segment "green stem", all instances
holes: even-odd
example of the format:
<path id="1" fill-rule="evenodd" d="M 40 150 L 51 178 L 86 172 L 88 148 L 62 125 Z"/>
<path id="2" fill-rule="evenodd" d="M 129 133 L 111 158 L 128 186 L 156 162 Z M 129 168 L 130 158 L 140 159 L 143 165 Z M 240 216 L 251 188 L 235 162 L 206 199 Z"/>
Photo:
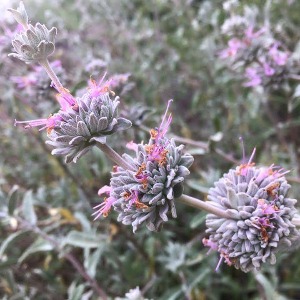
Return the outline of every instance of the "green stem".
<path id="1" fill-rule="evenodd" d="M 55 87 L 58 91 L 63 90 L 64 90 L 64 88 L 60 81 L 56 75 L 54 71 L 50 65 L 48 59 L 43 60 L 39 61 L 39 64 L 43 67 L 54 84 Z"/>
<path id="2" fill-rule="evenodd" d="M 207 202 L 190 196 L 183 194 L 180 198 L 176 199 L 178 200 L 182 203 L 193 207 L 198 209 L 207 211 L 208 212 L 218 216 L 222 218 L 226 218 L 231 219 L 232 217 L 223 210 L 220 209 L 212 205 Z"/>
<path id="3" fill-rule="evenodd" d="M 110 147 L 108 145 L 100 143 L 97 143 L 97 147 L 104 152 L 109 159 L 117 165 L 121 167 L 126 170 L 128 170 L 135 171 L 135 169 L 130 165 L 115 151 Z"/>

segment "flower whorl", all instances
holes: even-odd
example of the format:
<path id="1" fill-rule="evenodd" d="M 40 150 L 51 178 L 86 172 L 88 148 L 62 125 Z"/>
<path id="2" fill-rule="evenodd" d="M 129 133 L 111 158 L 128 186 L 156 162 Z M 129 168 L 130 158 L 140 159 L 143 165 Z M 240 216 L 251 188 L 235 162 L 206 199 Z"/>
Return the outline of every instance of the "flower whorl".
<path id="1" fill-rule="evenodd" d="M 95 97 L 88 92 L 80 98 L 70 98 L 69 94 L 62 94 L 62 101 L 67 102 L 68 105 L 62 105 L 62 108 L 55 116 L 57 120 L 54 127 L 49 131 L 48 138 L 51 140 L 46 142 L 54 147 L 52 151 L 52 155 L 66 155 L 65 160 L 68 163 L 72 161 L 75 162 L 83 155 L 97 142 L 104 144 L 106 141 L 106 137 L 118 131 L 127 129 L 131 126 L 131 122 L 124 118 L 118 116 L 117 108 L 119 103 L 119 97 L 111 99 L 108 92 L 99 94 Z"/>
<path id="2" fill-rule="evenodd" d="M 150 130 L 151 137 L 148 144 L 133 144 L 137 156 L 133 157 L 125 153 L 123 157 L 130 168 L 116 167 L 112 174 L 110 186 L 109 198 L 95 208 L 101 207 L 95 214 L 97 219 L 101 215 L 106 215 L 111 206 L 119 213 L 118 220 L 127 225 L 132 225 L 134 233 L 143 222 L 150 231 L 156 231 L 160 229 L 161 225 L 168 220 L 169 213 L 174 218 L 176 218 L 175 198 L 180 197 L 183 191 L 182 183 L 185 177 L 190 173 L 188 169 L 193 162 L 193 157 L 183 152 L 184 145 L 176 146 L 173 140 L 165 137 L 166 132 L 171 121 L 171 114 L 165 124 L 166 113 L 160 127 L 156 130 Z"/>
<path id="3" fill-rule="evenodd" d="M 193 159 L 191 155 L 183 153 L 184 145 L 176 146 L 173 140 L 164 139 L 164 155 L 163 162 L 149 159 L 149 153 L 145 145 L 139 144 L 138 147 L 136 158 L 132 158 L 128 155 L 124 155 L 125 160 L 132 166 L 133 170 L 128 170 L 118 167 L 116 172 L 112 172 L 111 186 L 112 190 L 111 194 L 116 200 L 113 204 L 115 210 L 119 213 L 118 220 L 127 225 L 132 225 L 134 233 L 138 226 L 145 222 L 149 230 L 153 231 L 157 231 L 164 222 L 168 221 L 168 213 L 170 212 L 172 217 L 176 218 L 175 198 L 181 196 L 183 190 L 182 183 L 189 172 L 188 168 L 192 165 Z"/>
<path id="4" fill-rule="evenodd" d="M 12 42 L 14 48 L 17 53 L 13 53 L 9 54 L 9 55 L 17 58 L 27 63 L 43 61 L 54 52 L 55 48 L 55 37 L 57 33 L 57 29 L 54 27 L 48 30 L 46 26 L 38 23 L 34 26 L 28 23 L 28 18 L 23 2 L 21 2 L 17 10 L 9 9 L 9 10 L 13 15 L 17 22 L 23 25 L 24 31 L 16 35 L 15 39 Z"/>
<path id="5" fill-rule="evenodd" d="M 248 164 L 244 164 L 236 168 L 231 170 L 215 183 L 215 187 L 210 189 L 208 195 L 208 199 L 211 204 L 227 212 L 232 217 L 227 219 L 216 216 L 209 213 L 206 218 L 207 231 L 209 238 L 203 240 L 204 245 L 208 246 L 220 253 L 221 257 L 220 262 L 223 258 L 228 265 L 233 265 L 238 269 L 247 272 L 253 269 L 259 269 L 262 263 L 268 262 L 273 265 L 276 261 L 275 253 L 286 248 L 291 246 L 294 242 L 300 238 L 300 233 L 291 221 L 297 210 L 294 207 L 296 200 L 287 197 L 287 193 L 290 187 L 286 180 L 282 169 L 278 170 L 272 164 L 269 168 L 261 167 L 255 167 L 251 160 Z"/>

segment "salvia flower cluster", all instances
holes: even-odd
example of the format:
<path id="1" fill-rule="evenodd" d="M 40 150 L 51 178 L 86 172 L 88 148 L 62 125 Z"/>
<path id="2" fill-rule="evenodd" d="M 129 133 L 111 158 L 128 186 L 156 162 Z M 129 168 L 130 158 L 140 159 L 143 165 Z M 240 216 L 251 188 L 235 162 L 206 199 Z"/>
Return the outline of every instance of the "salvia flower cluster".
<path id="1" fill-rule="evenodd" d="M 142 223 L 145 223 L 148 229 L 154 231 L 159 230 L 162 224 L 168 220 L 168 215 L 177 218 L 175 203 L 175 198 L 181 196 L 183 189 L 182 185 L 185 177 L 189 174 L 189 168 L 193 161 L 193 157 L 183 152 L 184 145 L 176 146 L 173 140 L 168 139 L 165 135 L 172 119 L 171 114 L 167 119 L 167 110 L 159 128 L 150 130 L 151 137 L 148 144 L 134 144 L 130 146 L 135 150 L 135 157 L 125 154 L 123 157 L 130 167 L 130 169 L 125 169 L 119 166 L 114 169 L 110 183 L 110 187 L 99 190 L 99 194 L 106 193 L 110 196 L 105 198 L 104 202 L 94 208 L 98 210 L 94 213 L 98 219 L 101 215 L 106 216 L 112 206 L 118 213 L 118 220 L 127 225 L 132 225 L 134 233 Z"/>
<path id="2" fill-rule="evenodd" d="M 91 147 L 97 143 L 106 143 L 106 137 L 118 131 L 126 129 L 131 126 L 131 122 L 124 118 L 119 117 L 117 109 L 119 102 L 119 97 L 110 98 L 110 83 L 115 84 L 116 80 L 109 80 L 103 83 L 103 77 L 98 83 L 91 79 L 88 91 L 81 97 L 76 98 L 66 89 L 61 85 L 47 60 L 48 56 L 55 50 L 54 37 L 56 33 L 56 28 L 52 28 L 49 32 L 45 26 L 38 23 L 35 27 L 28 25 L 28 17 L 22 2 L 17 10 L 10 10 L 15 18 L 23 27 L 24 31 L 18 34 L 12 43 L 17 53 L 9 54 L 28 63 L 33 62 L 39 62 L 42 66 L 46 67 L 46 71 L 53 81 L 53 85 L 58 92 L 57 97 L 60 108 L 58 112 L 46 118 L 29 121 L 16 121 L 14 125 L 22 125 L 26 128 L 33 127 L 40 127 L 40 130 L 47 129 L 49 141 L 47 143 L 53 146 L 52 155 L 64 155 L 66 162 L 76 162 L 78 158 L 85 154 Z M 17 77 L 17 83 L 24 85 Z"/>
<path id="3" fill-rule="evenodd" d="M 18 10 L 10 9 L 10 11 L 18 22 L 22 25 L 24 30 L 18 34 L 12 42 L 14 48 L 17 53 L 12 53 L 9 55 L 19 59 L 27 63 L 37 62 L 41 61 L 45 59 L 53 53 L 55 49 L 55 38 L 57 33 L 57 29 L 53 26 L 49 31 L 46 26 L 38 23 L 34 26 L 28 23 L 28 17 L 23 3 L 21 2 Z"/>
<path id="4" fill-rule="evenodd" d="M 94 145 L 98 142 L 105 145 L 107 136 L 121 130 L 127 129 L 131 126 L 131 122 L 124 118 L 118 116 L 117 108 L 119 104 L 118 96 L 112 100 L 106 88 L 98 85 L 91 89 L 80 98 L 76 98 L 71 95 L 68 90 L 61 90 L 57 95 L 57 99 L 60 105 L 60 110 L 56 113 L 47 118 L 29 121 L 16 121 L 15 124 L 23 125 L 27 128 L 37 126 L 47 130 L 49 140 L 46 143 L 53 146 L 52 155 L 64 155 L 66 163 L 75 162 L 83 155 Z"/>
<path id="5" fill-rule="evenodd" d="M 225 174 L 219 181 L 215 183 L 215 187 L 210 189 L 208 195 L 208 200 L 216 207 L 225 211 L 229 214 L 230 218 L 223 218 L 209 213 L 206 218 L 207 232 L 209 238 L 203 240 L 203 244 L 220 253 L 220 264 L 223 259 L 228 265 L 232 265 L 241 270 L 247 272 L 253 269 L 259 269 L 264 262 L 272 264 L 276 263 L 276 253 L 291 247 L 300 237 L 300 233 L 291 221 L 297 211 L 295 207 L 296 200 L 288 198 L 287 194 L 290 187 L 284 176 L 288 172 L 273 165 L 269 167 L 256 167 L 252 160 L 255 151 L 247 164 L 243 164 Z"/>
<path id="6" fill-rule="evenodd" d="M 245 87 L 269 87 L 276 89 L 290 78 L 299 73 L 300 68 L 299 64 L 290 51 L 286 48 L 284 44 L 274 38 L 272 34 L 271 30 L 268 26 L 256 27 L 254 20 L 250 21 L 244 17 L 236 15 L 225 21 L 223 28 L 224 35 L 228 38 L 227 47 L 222 50 L 218 53 L 219 57 L 226 62 L 231 69 L 239 74 L 242 74 L 245 79 L 244 84 Z"/>

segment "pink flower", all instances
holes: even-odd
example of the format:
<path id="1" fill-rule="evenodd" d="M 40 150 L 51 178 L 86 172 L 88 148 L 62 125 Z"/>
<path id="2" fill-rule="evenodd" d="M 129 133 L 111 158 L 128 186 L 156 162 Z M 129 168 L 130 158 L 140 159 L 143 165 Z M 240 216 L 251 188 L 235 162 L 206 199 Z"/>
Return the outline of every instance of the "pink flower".
<path id="1" fill-rule="evenodd" d="M 167 119 L 167 115 L 170 104 L 173 100 L 172 99 L 167 102 L 169 103 L 168 104 L 166 110 L 161 123 L 158 129 L 154 129 L 150 130 L 151 140 L 152 138 L 153 143 L 148 145 L 145 145 L 146 152 L 148 153 L 148 160 L 151 161 L 157 161 L 160 165 L 164 164 L 168 150 L 166 150 L 166 147 L 169 142 L 169 140 L 164 139 L 166 133 L 172 121 L 172 116 L 170 113 Z"/>
<path id="2" fill-rule="evenodd" d="M 103 187 L 99 189 L 98 194 L 100 196 L 104 194 L 110 195 L 111 189 L 111 187 L 106 185 L 104 186 Z"/>
<path id="3" fill-rule="evenodd" d="M 77 102 L 76 100 L 70 93 L 67 89 L 56 89 L 60 92 L 56 95 L 56 98 L 59 103 L 61 107 L 61 110 L 65 111 L 69 108 L 71 108 L 75 110 L 78 110 Z"/>
<path id="4" fill-rule="evenodd" d="M 166 119 L 169 108 L 170 105 L 173 100 L 172 99 L 168 101 L 167 107 L 164 115 L 162 121 L 158 130 L 158 133 L 156 137 L 156 140 L 158 140 L 164 137 L 172 121 L 172 114 L 169 114 L 168 118 Z"/>
<path id="5" fill-rule="evenodd" d="M 116 200 L 116 199 L 112 197 L 107 197 L 109 198 L 104 198 L 104 201 L 93 208 L 94 209 L 98 209 L 91 215 L 96 217 L 94 219 L 94 220 L 98 219 L 100 216 L 107 217 L 108 214 L 111 209 L 111 208 L 113 204 Z"/>
<path id="6" fill-rule="evenodd" d="M 127 149 L 132 150 L 136 152 L 138 149 L 138 144 L 133 142 L 134 141 L 131 141 L 127 143 L 126 146 Z"/>
<path id="7" fill-rule="evenodd" d="M 285 52 L 278 50 L 279 44 L 280 43 L 276 43 L 270 48 L 269 53 L 269 54 L 273 60 L 277 65 L 282 66 L 286 64 L 289 56 L 287 52 Z"/>
<path id="8" fill-rule="evenodd" d="M 235 38 L 228 40 L 228 48 L 225 49 L 220 52 L 219 55 L 220 58 L 225 58 L 232 57 L 236 56 L 237 52 L 242 48 L 244 48 L 244 43 L 240 40 L 236 38 Z"/>
<path id="9" fill-rule="evenodd" d="M 274 163 L 267 168 L 262 169 L 262 170 L 258 176 L 257 176 L 256 180 L 257 182 L 261 182 L 266 178 L 269 176 L 271 176 L 275 179 L 281 177 L 290 172 L 290 170 L 286 170 L 283 168 L 277 167 L 279 166 L 274 166 Z"/>
<path id="10" fill-rule="evenodd" d="M 248 42 L 252 42 L 250 41 L 252 40 L 260 36 L 260 35 L 266 31 L 266 29 L 264 28 L 262 28 L 256 32 L 254 32 L 254 26 L 252 25 L 248 27 L 245 31 L 245 35 Z"/>
<path id="11" fill-rule="evenodd" d="M 55 115 L 48 117 L 50 118 L 44 119 L 40 119 L 25 121 L 17 121 L 16 119 L 14 125 L 23 125 L 25 129 L 33 127 L 38 127 L 43 126 L 38 130 L 40 131 L 44 129 L 47 129 L 47 131 L 49 134 L 51 130 L 55 127 L 57 122 L 62 120 L 60 116 L 55 114 Z"/>
<path id="12" fill-rule="evenodd" d="M 270 76 L 274 75 L 275 71 L 276 70 L 269 65 L 270 64 L 264 63 L 263 64 L 264 72 L 266 76 Z"/>
<path id="13" fill-rule="evenodd" d="M 249 168 L 253 167 L 256 164 L 252 162 L 252 161 L 256 152 L 256 148 L 254 148 L 252 153 L 249 159 L 248 163 L 244 163 L 237 167 L 236 170 L 238 175 L 246 176 Z M 243 149 L 243 155 L 244 153 L 244 147 Z M 243 160 L 245 159 L 244 157 Z"/>
<path id="14" fill-rule="evenodd" d="M 32 74 L 28 75 L 30 76 L 12 76 L 11 79 L 14 83 L 16 83 L 18 88 L 21 89 L 27 88 L 33 86 L 37 83 L 37 77 Z"/>
<path id="15" fill-rule="evenodd" d="M 109 197 L 107 198 L 105 197 L 103 202 L 92 208 L 94 209 L 98 209 L 92 214 L 92 216 L 96 215 L 95 216 L 94 220 L 98 219 L 102 214 L 104 216 L 102 217 L 107 217 L 108 214 L 113 204 L 116 200 L 116 199 L 110 196 L 111 191 L 111 187 L 106 185 L 99 189 L 98 194 L 100 196 L 104 194 L 108 195 Z"/>
<path id="16" fill-rule="evenodd" d="M 103 82 L 106 75 L 106 73 L 105 73 L 98 83 L 94 80 L 93 81 L 92 77 L 88 83 L 89 87 L 89 93 L 92 98 L 95 98 L 108 92 L 110 92 L 110 80 Z"/>
<path id="17" fill-rule="evenodd" d="M 262 213 L 265 215 L 271 215 L 271 214 L 279 212 L 279 210 L 274 204 L 274 203 L 270 202 L 272 203 L 265 203 L 267 202 L 263 199 L 258 199 L 258 203 L 257 205 L 261 210 L 262 208 Z"/>
<path id="18" fill-rule="evenodd" d="M 210 247 L 210 249 L 208 253 L 208 255 L 211 250 L 216 250 L 217 252 L 218 248 L 218 245 L 210 240 L 206 238 L 203 238 L 202 241 L 203 245 L 207 247 Z"/>
<path id="19" fill-rule="evenodd" d="M 245 75 L 249 80 L 243 84 L 243 86 L 248 87 L 254 87 L 260 85 L 262 81 L 260 75 L 257 74 L 257 69 L 252 67 L 248 67 L 246 70 L 246 74 Z"/>

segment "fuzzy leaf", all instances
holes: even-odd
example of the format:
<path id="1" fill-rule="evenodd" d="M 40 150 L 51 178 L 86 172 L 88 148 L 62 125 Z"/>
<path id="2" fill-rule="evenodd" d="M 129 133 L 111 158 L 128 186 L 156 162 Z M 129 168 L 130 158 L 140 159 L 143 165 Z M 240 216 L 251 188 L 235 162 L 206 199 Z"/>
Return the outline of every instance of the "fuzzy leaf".
<path id="1" fill-rule="evenodd" d="M 30 255 L 34 254 L 38 252 L 45 252 L 53 250 L 53 245 L 51 244 L 47 241 L 43 239 L 39 238 L 35 241 L 35 242 L 28 247 L 18 260 L 19 263 L 21 263 Z"/>
<path id="2" fill-rule="evenodd" d="M 75 231 L 73 230 L 66 236 L 62 243 L 64 245 L 70 245 L 81 248 L 95 248 L 99 247 L 99 243 L 100 244 L 106 240 L 106 236 L 104 235 L 96 234 L 92 232 L 85 232 Z"/>
<path id="3" fill-rule="evenodd" d="M 1 258 L 6 250 L 10 245 L 12 242 L 18 240 L 20 238 L 22 238 L 24 233 L 27 233 L 27 231 L 17 231 L 17 232 L 10 234 L 2 243 L 0 249 L 0 258 Z"/>
<path id="4" fill-rule="evenodd" d="M 23 201 L 22 211 L 25 219 L 31 224 L 35 224 L 37 220 L 37 218 L 34 209 L 33 202 L 33 198 L 32 191 L 30 190 L 26 192 L 24 196 Z"/>
<path id="5" fill-rule="evenodd" d="M 18 185 L 14 185 L 10 191 L 7 198 L 8 198 L 8 209 L 9 215 L 12 215 L 14 212 L 17 202 L 19 198 L 19 192 L 18 194 L 19 187 Z"/>

